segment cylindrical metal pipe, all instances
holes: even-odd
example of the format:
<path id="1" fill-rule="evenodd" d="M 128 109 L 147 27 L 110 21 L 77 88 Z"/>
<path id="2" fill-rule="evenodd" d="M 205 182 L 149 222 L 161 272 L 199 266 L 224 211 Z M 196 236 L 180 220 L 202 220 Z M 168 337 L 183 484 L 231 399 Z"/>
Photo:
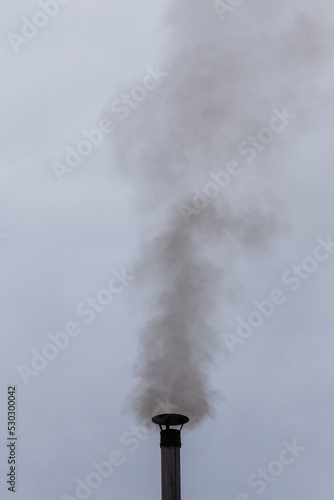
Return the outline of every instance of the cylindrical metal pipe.
<path id="1" fill-rule="evenodd" d="M 184 424 L 189 421 L 189 418 L 183 415 L 175 414 L 165 414 L 161 415 L 158 415 L 152 418 L 152 421 L 160 426 L 161 468 L 161 482 L 162 500 L 181 500 L 181 487 L 180 464 L 181 433 L 181 429 Z M 175 427 L 180 427 L 180 429 L 176 429 Z"/>
<path id="2" fill-rule="evenodd" d="M 181 500 L 181 487 L 180 464 L 180 449 L 181 445 L 180 436 L 180 431 L 172 429 L 174 430 L 161 430 L 161 486 L 162 500 Z"/>

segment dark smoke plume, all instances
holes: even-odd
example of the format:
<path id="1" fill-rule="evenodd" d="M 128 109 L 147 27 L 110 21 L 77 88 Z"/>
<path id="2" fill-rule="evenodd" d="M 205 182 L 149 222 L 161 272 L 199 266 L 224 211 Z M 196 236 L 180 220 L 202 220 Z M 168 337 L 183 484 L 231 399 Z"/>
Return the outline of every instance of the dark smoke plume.
<path id="1" fill-rule="evenodd" d="M 297 131 L 301 131 L 312 115 L 312 107 L 320 102 L 319 86 L 331 53 L 332 30 L 330 22 L 331 2 L 270 0 L 246 1 L 219 18 L 211 0 L 171 1 L 165 20 L 169 30 L 170 40 L 160 67 L 169 75 L 127 119 L 117 133 L 116 148 L 120 168 L 133 187 L 136 198 L 136 209 L 146 223 L 145 232 L 152 235 L 143 242 L 143 251 L 136 265 L 137 286 L 151 288 L 152 296 L 149 317 L 140 332 L 140 351 L 135 366 L 137 384 L 130 404 L 141 421 L 150 418 L 161 401 L 170 403 L 171 409 L 189 416 L 193 425 L 212 415 L 218 394 L 210 385 L 210 368 L 221 345 L 211 321 L 215 310 L 220 307 L 219 291 L 228 273 L 225 257 L 233 264 L 233 254 L 240 255 L 262 251 L 274 235 L 280 232 L 285 214 L 277 194 L 288 175 L 284 166 L 284 155 L 292 151 Z M 274 111 L 285 109 L 294 117 L 294 123 L 288 125 L 264 147 L 256 149 L 256 158 L 251 163 L 238 150 L 238 144 L 258 135 L 259 130 L 268 127 Z M 212 181 L 210 174 L 222 171 L 231 159 L 238 163 L 241 173 L 207 203 L 201 197 L 204 186 Z M 181 207 L 185 206 L 194 211 L 187 217 Z M 215 249 L 222 248 L 220 261 Z"/>

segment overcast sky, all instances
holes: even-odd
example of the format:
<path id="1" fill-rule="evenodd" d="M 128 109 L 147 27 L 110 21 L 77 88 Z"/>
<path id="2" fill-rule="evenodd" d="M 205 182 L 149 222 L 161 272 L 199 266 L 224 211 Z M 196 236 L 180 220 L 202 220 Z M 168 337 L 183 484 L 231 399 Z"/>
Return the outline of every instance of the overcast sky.
<path id="1" fill-rule="evenodd" d="M 167 411 L 187 413 L 194 424 L 182 431 L 182 490 L 184 499 L 237 500 L 332 499 L 334 483 L 332 462 L 334 401 L 333 338 L 334 205 L 333 198 L 333 33 L 334 9 L 330 0 L 270 0 L 213 2 L 209 0 L 121 0 L 20 1 L 0 3 L 2 76 L 1 89 L 0 305 L 1 309 L 1 498 L 14 498 L 8 484 L 7 388 L 16 385 L 17 427 L 15 483 L 17 500 L 129 499 L 154 500 L 160 497 L 160 455 L 158 430 L 142 428 L 145 418 Z M 177 329 L 168 335 L 160 325 L 187 325 L 186 333 Z"/>

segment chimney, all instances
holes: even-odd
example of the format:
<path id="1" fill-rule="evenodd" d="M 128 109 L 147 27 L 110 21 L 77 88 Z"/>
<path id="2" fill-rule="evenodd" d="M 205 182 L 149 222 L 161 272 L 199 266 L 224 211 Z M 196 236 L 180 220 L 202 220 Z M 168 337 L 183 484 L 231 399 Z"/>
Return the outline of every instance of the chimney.
<path id="1" fill-rule="evenodd" d="M 161 467 L 161 482 L 162 500 L 181 500 L 180 467 L 181 430 L 184 424 L 188 422 L 189 418 L 183 415 L 170 413 L 158 415 L 152 418 L 153 422 L 160 426 Z"/>

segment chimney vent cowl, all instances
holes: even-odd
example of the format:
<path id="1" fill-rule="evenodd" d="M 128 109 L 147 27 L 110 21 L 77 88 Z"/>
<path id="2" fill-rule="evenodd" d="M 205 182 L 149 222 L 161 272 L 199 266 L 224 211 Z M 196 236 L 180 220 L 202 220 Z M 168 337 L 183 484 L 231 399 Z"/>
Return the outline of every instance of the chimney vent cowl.
<path id="1" fill-rule="evenodd" d="M 161 467 L 161 482 L 162 500 L 181 500 L 180 458 L 181 438 L 181 430 L 184 424 L 188 422 L 189 418 L 186 416 L 178 414 L 161 414 L 152 418 L 153 422 L 160 426 Z"/>

